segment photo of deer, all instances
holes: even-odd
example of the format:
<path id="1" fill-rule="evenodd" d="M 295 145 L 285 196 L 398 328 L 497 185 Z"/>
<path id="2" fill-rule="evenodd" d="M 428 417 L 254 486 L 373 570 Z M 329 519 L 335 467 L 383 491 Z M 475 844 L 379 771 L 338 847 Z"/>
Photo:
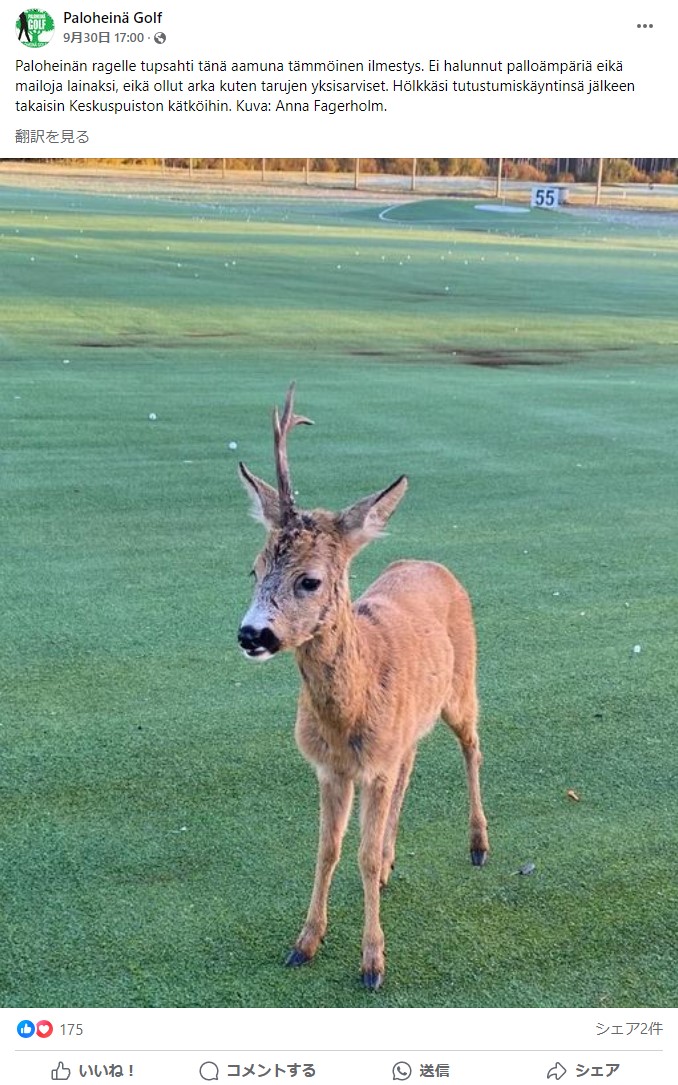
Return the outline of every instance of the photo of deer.
<path id="1" fill-rule="evenodd" d="M 0 736 L 3 857 L 1 881 L 4 956 L 0 1000 L 6 1006 L 404 1009 L 667 1006 L 675 1002 L 676 833 L 676 566 L 678 185 L 603 185 L 599 207 L 590 186 L 567 181 L 570 202 L 554 211 L 530 206 L 531 180 L 492 176 L 417 173 L 415 190 L 390 159 L 362 178 L 313 168 L 305 178 L 262 171 L 103 161 L 0 162 L 3 273 L 0 284 L 3 542 L 0 623 Z"/>

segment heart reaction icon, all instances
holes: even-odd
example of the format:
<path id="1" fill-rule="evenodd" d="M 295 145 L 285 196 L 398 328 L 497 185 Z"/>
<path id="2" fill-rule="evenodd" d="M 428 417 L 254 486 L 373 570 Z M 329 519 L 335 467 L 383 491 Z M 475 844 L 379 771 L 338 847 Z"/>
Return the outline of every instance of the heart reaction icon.
<path id="1" fill-rule="evenodd" d="M 53 1033 L 53 1027 L 51 1022 L 47 1020 L 42 1020 L 37 1022 L 36 1027 L 36 1032 L 39 1038 L 47 1038 Z"/>

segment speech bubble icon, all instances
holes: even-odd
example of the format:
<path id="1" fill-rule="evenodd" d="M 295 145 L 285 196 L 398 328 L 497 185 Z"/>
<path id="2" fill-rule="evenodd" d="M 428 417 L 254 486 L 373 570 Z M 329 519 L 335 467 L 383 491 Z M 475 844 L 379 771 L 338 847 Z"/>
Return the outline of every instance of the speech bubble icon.
<path id="1" fill-rule="evenodd" d="M 211 1061 L 207 1061 L 200 1065 L 199 1071 L 201 1078 L 206 1081 L 217 1081 L 219 1076 L 219 1069 L 217 1064 Z"/>
<path id="2" fill-rule="evenodd" d="M 411 1077 L 412 1071 L 410 1064 L 404 1061 L 400 1061 L 394 1064 L 392 1073 L 394 1081 L 403 1081 L 407 1080 Z"/>

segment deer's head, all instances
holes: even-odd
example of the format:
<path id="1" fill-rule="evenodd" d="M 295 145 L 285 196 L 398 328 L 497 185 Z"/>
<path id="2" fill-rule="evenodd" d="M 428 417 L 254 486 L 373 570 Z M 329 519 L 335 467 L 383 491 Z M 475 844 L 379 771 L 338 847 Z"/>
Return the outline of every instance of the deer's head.
<path id="1" fill-rule="evenodd" d="M 239 466 L 241 479 L 251 498 L 253 515 L 263 524 L 268 533 L 264 547 L 255 560 L 253 571 L 256 581 L 252 602 L 237 633 L 240 645 L 247 658 L 261 661 L 269 659 L 279 650 L 296 648 L 318 635 L 337 609 L 348 597 L 348 567 L 353 556 L 365 545 L 379 535 L 407 489 L 407 479 L 403 475 L 386 489 L 370 495 L 338 513 L 319 509 L 304 511 L 296 508 L 287 460 L 287 434 L 297 424 L 312 424 L 310 420 L 293 413 L 294 387 L 289 388 L 281 418 L 276 407 L 273 414 L 274 443 L 277 479 L 277 490 L 252 474 L 242 462 Z"/>

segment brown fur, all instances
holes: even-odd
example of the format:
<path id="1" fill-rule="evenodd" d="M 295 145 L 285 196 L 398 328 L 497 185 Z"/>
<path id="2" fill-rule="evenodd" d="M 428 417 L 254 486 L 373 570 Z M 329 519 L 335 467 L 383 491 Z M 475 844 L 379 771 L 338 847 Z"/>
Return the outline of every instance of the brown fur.
<path id="1" fill-rule="evenodd" d="M 408 482 L 403 477 L 386 490 L 366 498 L 337 515 L 320 509 L 308 514 L 283 506 L 278 494 L 241 465 L 241 476 L 270 535 L 255 565 L 257 584 L 253 604 L 244 621 L 264 621 L 283 647 L 294 650 L 302 680 L 296 722 L 296 740 L 302 754 L 314 766 L 320 784 L 321 824 L 315 881 L 307 918 L 287 963 L 299 964 L 313 958 L 325 934 L 330 883 L 339 858 L 356 784 L 361 787 L 361 840 L 359 856 L 365 903 L 362 961 L 363 982 L 370 988 L 380 987 L 385 970 L 384 939 L 379 917 L 379 891 L 387 882 L 393 865 L 400 812 L 414 762 L 417 744 L 441 715 L 460 741 L 466 762 L 470 802 L 470 844 L 473 863 L 483 865 L 489 848 L 479 783 L 480 751 L 477 732 L 476 647 L 471 605 L 464 589 L 444 566 L 427 561 L 399 561 L 390 565 L 355 604 L 350 599 L 348 572 L 353 555 L 379 533 L 404 494 Z M 302 591 L 303 577 L 321 581 L 312 594 Z"/>

